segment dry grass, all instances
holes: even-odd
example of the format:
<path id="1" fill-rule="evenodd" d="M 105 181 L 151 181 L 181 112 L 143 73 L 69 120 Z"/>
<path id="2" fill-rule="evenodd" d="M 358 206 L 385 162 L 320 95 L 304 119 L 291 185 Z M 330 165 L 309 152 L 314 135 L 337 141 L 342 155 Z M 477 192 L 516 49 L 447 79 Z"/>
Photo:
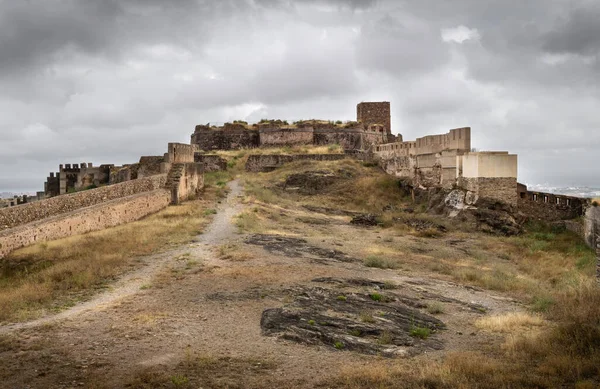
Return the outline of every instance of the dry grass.
<path id="1" fill-rule="evenodd" d="M 300 204 L 334 208 L 338 209 L 341 205 L 347 210 L 363 212 L 380 213 L 385 206 L 392 204 L 398 206 L 409 201 L 399 187 L 398 180 L 375 167 L 366 167 L 358 161 L 350 159 L 345 160 L 320 162 L 314 161 L 300 161 L 289 164 L 270 173 L 263 173 L 246 176 L 246 190 L 248 195 L 257 200 L 269 203 L 274 202 L 284 205 L 296 205 Z M 277 184 L 283 182 L 288 175 L 295 172 L 322 170 L 340 173 L 347 178 L 339 180 L 321 192 L 311 196 L 304 196 L 294 192 L 286 192 L 277 188 Z"/>
<path id="2" fill-rule="evenodd" d="M 253 258 L 251 254 L 242 250 L 239 245 L 233 244 L 226 244 L 218 247 L 217 250 L 217 255 L 220 259 L 230 261 L 237 262 L 241 262 L 249 260 Z"/>
<path id="3" fill-rule="evenodd" d="M 600 360 L 600 288 L 594 285 L 596 256 L 577 235 L 567 231 L 555 231 L 543 225 L 530 225 L 524 235 L 510 238 L 491 236 L 468 230 L 463 231 L 460 224 L 449 225 L 432 216 L 419 214 L 419 209 L 403 196 L 394 179 L 374 169 L 366 168 L 354 160 L 321 163 L 305 162 L 291 164 L 273 172 L 246 176 L 249 199 L 258 208 L 245 224 L 266 230 L 278 228 L 293 233 L 304 227 L 288 224 L 284 216 L 268 215 L 276 205 L 293 212 L 307 205 L 381 214 L 384 206 L 391 204 L 396 208 L 385 213 L 383 227 L 377 229 L 378 241 L 360 234 L 355 237 L 362 242 L 355 252 L 364 259 L 364 264 L 397 272 L 399 268 L 498 291 L 531 304 L 531 309 L 542 313 L 514 313 L 483 318 L 474 324 L 483 330 L 494 332 L 505 338 L 484 353 L 450 353 L 443 361 L 420 363 L 381 365 L 360 369 L 351 368 L 323 383 L 323 387 L 365 388 L 378 387 L 401 388 L 427 387 L 446 388 L 547 387 L 566 386 L 589 387 L 600 375 L 600 369 L 595 361 Z M 310 170 L 326 170 L 350 173 L 351 179 L 341 180 L 316 195 L 304 196 L 295 192 L 288 193 L 276 187 L 287 175 Z M 441 235 L 437 230 L 420 233 L 402 223 L 408 218 L 421 218 L 445 225 L 449 231 Z M 415 214 L 404 214 L 397 210 L 407 206 L 416 210 Z M 429 311 L 440 313 L 438 307 L 428 307 Z M 332 229 L 323 235 L 336 234 L 336 229 Z M 346 241 L 354 239 L 350 236 L 343 236 Z M 369 320 L 369 315 L 365 314 L 363 319 Z"/>
<path id="4" fill-rule="evenodd" d="M 136 266 L 136 258 L 187 242 L 202 231 L 209 220 L 210 214 L 205 210 L 214 208 L 215 191 L 210 189 L 205 192 L 203 200 L 192 201 L 176 207 L 170 207 L 156 214 L 135 222 L 100 231 L 39 244 L 15 251 L 0 263 L 0 321 L 21 321 L 36 317 L 50 310 L 61 310 L 88 296 L 111 280 Z"/>
<path id="5" fill-rule="evenodd" d="M 532 329 L 541 327 L 545 325 L 543 318 L 538 315 L 530 314 L 526 312 L 513 312 L 504 314 L 484 317 L 475 322 L 475 326 L 480 329 L 492 332 L 509 333 L 532 330 Z"/>

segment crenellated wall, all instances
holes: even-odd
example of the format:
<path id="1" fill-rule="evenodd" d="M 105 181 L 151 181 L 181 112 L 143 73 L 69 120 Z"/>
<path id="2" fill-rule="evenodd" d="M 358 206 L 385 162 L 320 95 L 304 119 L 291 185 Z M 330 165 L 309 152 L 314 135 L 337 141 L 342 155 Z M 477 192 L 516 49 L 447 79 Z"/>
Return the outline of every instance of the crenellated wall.
<path id="1" fill-rule="evenodd" d="M 563 195 L 532 191 L 528 191 L 526 186 L 522 184 L 518 184 L 518 206 L 520 211 L 529 217 L 538 220 L 549 221 L 570 220 L 584 215 L 590 202 L 589 199 Z"/>

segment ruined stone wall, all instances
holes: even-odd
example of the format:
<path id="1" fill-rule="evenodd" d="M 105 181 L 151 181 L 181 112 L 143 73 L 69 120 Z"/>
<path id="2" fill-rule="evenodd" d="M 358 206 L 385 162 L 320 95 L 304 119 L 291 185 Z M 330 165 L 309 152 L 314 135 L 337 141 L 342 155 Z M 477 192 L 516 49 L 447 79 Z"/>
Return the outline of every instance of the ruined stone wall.
<path id="1" fill-rule="evenodd" d="M 0 231 L 6 229 L 54 216 L 79 209 L 99 204 L 108 201 L 125 197 L 144 192 L 152 191 L 164 186 L 166 179 L 166 175 L 157 175 L 141 179 L 130 181 L 119 184 L 54 197 L 12 208 L 7 208 L 0 210 Z"/>
<path id="2" fill-rule="evenodd" d="M 171 196 L 171 204 L 178 204 L 186 200 L 195 198 L 204 185 L 204 178 L 201 165 L 194 163 L 187 163 L 183 164 L 173 164 L 167 177 L 166 188 L 170 190 Z"/>
<path id="3" fill-rule="evenodd" d="M 161 174 L 161 164 L 165 162 L 164 156 L 142 156 L 139 161 L 138 178 L 142 178 L 154 175 Z"/>
<path id="4" fill-rule="evenodd" d="M 592 248 L 596 250 L 597 261 L 596 274 L 598 282 L 600 283 L 600 206 L 589 205 L 585 211 L 584 224 L 584 237 L 587 244 Z"/>
<path id="5" fill-rule="evenodd" d="M 340 160 L 346 158 L 346 154 L 300 154 L 296 155 L 250 155 L 247 160 L 245 167 L 246 171 L 251 172 L 259 172 L 270 171 L 287 163 L 302 160 L 331 161 Z"/>
<path id="6" fill-rule="evenodd" d="M 198 147 L 193 144 L 191 145 L 179 143 L 168 143 L 168 152 L 165 159 L 166 163 L 178 164 L 183 163 L 194 163 L 194 155 L 197 150 L 198 152 Z"/>
<path id="7" fill-rule="evenodd" d="M 274 146 L 297 145 L 308 145 L 313 144 L 314 128 L 310 127 L 297 128 L 283 127 L 259 124 L 259 141 L 261 146 Z"/>
<path id="8" fill-rule="evenodd" d="M 232 125 L 228 127 L 224 127 L 216 128 L 208 126 L 198 125 L 191 137 L 191 143 L 198 145 L 199 149 L 207 151 L 216 150 L 228 150 L 246 148 L 255 148 L 260 146 L 259 132 L 258 129 L 248 129 L 241 125 Z"/>
<path id="9" fill-rule="evenodd" d="M 109 180 L 109 184 L 112 185 L 138 179 L 138 172 L 140 167 L 139 163 L 130 164 L 121 166 L 112 166 L 110 169 Z"/>
<path id="10" fill-rule="evenodd" d="M 39 242 L 48 241 L 99 230 L 137 220 L 165 208 L 170 202 L 170 192 L 164 189 L 157 189 L 107 201 L 87 207 L 68 212 L 63 212 L 57 215 L 13 228 L 0 231 L 0 259 L 14 250 Z M 43 201 L 65 198 L 71 196 L 67 195 Z"/>
<path id="11" fill-rule="evenodd" d="M 195 162 L 202 167 L 203 172 L 207 173 L 208 172 L 223 171 L 227 170 L 227 160 L 217 155 L 211 155 L 196 153 L 195 156 Z"/>
<path id="12" fill-rule="evenodd" d="M 362 102 L 357 105 L 357 121 L 362 123 L 366 126 L 374 124 L 379 124 L 383 125 L 387 133 L 391 133 L 391 121 L 390 102 Z"/>

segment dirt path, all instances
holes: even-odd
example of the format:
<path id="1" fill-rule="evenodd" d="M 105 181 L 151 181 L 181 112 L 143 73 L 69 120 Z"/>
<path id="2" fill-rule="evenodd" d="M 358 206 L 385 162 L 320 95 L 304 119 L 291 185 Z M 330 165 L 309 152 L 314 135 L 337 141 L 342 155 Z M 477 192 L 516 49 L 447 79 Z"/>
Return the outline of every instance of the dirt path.
<path id="1" fill-rule="evenodd" d="M 143 285 L 148 284 L 151 280 L 162 268 L 176 257 L 193 251 L 195 255 L 207 259 L 211 257 L 210 247 L 230 238 L 235 230 L 230 220 L 241 211 L 241 206 L 237 200 L 243 190 L 236 179 L 228 184 L 230 191 L 205 233 L 198 236 L 195 244 L 187 245 L 162 253 L 141 258 L 143 266 L 139 269 L 127 274 L 114 283 L 110 290 L 102 293 L 90 300 L 65 310 L 57 314 L 47 316 L 27 322 L 0 326 L 0 334 L 8 333 L 13 331 L 36 327 L 57 322 L 79 315 L 83 313 L 105 308 L 116 301 L 132 295 L 140 291 Z"/>

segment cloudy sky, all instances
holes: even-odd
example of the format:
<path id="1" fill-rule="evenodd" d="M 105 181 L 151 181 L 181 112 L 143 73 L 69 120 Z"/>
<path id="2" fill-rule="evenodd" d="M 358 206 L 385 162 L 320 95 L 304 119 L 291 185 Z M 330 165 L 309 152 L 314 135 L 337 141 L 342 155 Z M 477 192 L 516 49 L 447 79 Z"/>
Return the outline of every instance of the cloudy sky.
<path id="1" fill-rule="evenodd" d="M 0 191 L 42 190 L 44 178 L 61 163 L 131 163 L 143 155 L 161 155 L 169 141 L 188 142 L 195 124 L 243 119 L 278 118 L 293 120 L 312 118 L 354 120 L 359 101 L 391 101 L 393 133 L 402 133 L 406 140 L 463 126 L 472 126 L 474 147 L 483 150 L 507 150 L 519 154 L 519 181 L 539 184 L 600 186 L 600 162 L 600 1 L 592 0 L 345 0 L 0 0 Z"/>

